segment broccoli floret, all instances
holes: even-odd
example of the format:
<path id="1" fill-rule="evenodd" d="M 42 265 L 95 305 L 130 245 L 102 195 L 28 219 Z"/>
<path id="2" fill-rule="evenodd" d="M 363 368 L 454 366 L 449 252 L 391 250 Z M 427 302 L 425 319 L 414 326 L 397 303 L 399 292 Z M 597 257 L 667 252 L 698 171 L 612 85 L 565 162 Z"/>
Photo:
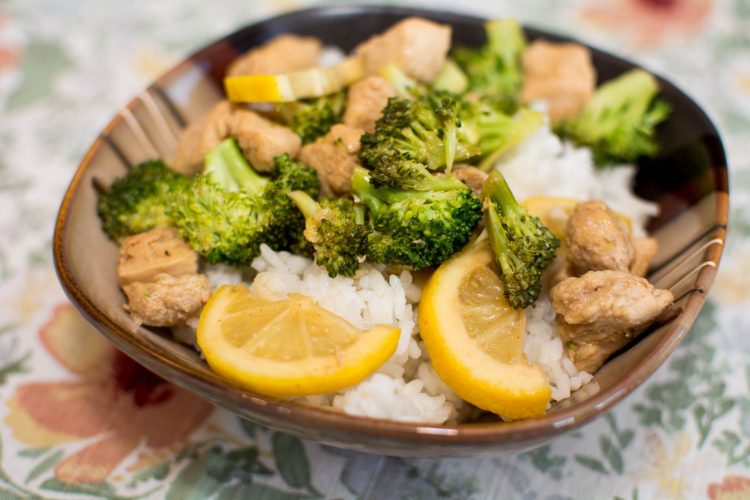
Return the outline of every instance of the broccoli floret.
<path id="1" fill-rule="evenodd" d="M 117 241 L 124 237 L 171 224 L 167 209 L 174 195 L 190 182 L 188 178 L 172 170 L 161 159 L 141 163 L 121 178 L 113 182 L 109 190 L 99 194 L 97 209 L 104 230 L 112 240 Z"/>
<path id="2" fill-rule="evenodd" d="M 312 99 L 307 99 L 281 104 L 276 108 L 282 120 L 288 126 L 300 137 L 305 144 L 313 142 L 319 137 L 324 136 L 334 124 L 341 122 L 346 103 L 346 92 L 340 92 Z"/>
<path id="3" fill-rule="evenodd" d="M 265 243 L 276 250 L 289 250 L 301 241 L 304 228 L 304 219 L 286 193 L 293 190 L 303 190 L 317 197 L 319 185 L 315 171 L 291 161 L 287 154 L 275 158 L 276 168 L 273 178 L 266 178 L 255 173 L 239 151 L 233 140 L 228 138 L 207 155 L 207 161 L 211 167 L 207 173 L 199 174 L 188 187 L 180 192 L 172 206 L 170 214 L 181 236 L 201 255 L 210 263 L 225 263 L 235 265 L 247 265 L 259 252 L 260 244 Z M 231 190 L 243 185 L 245 189 Z"/>
<path id="4" fill-rule="evenodd" d="M 453 57 L 469 78 L 469 93 L 492 99 L 502 104 L 506 111 L 511 112 L 516 109 L 522 82 L 521 56 L 526 46 L 526 40 L 521 25 L 515 20 L 506 19 L 491 21 L 485 24 L 487 42 L 481 48 L 459 48 L 454 51 Z"/>
<path id="5" fill-rule="evenodd" d="M 406 161 L 417 162 L 433 170 L 443 167 L 451 168 L 453 162 L 467 159 L 478 154 L 479 150 L 474 146 L 465 144 L 459 140 L 458 129 L 461 125 L 458 114 L 458 105 L 454 97 L 447 92 L 435 91 L 412 99 L 407 99 L 396 97 L 390 98 L 383 112 L 383 116 L 377 121 L 375 133 L 364 133 L 360 139 L 361 147 L 360 158 L 364 165 L 374 170 L 396 162 Z"/>
<path id="6" fill-rule="evenodd" d="M 243 155 L 234 139 L 228 138 L 208 152 L 205 157 L 205 167 L 203 173 L 225 190 L 230 191 L 244 191 L 250 194 L 256 194 L 263 190 L 269 181 L 267 177 L 262 176 L 253 169 Z"/>
<path id="7" fill-rule="evenodd" d="M 180 235 L 198 253 L 210 263 L 225 263 L 235 265 L 247 265 L 259 252 L 259 246 L 263 242 L 264 228 L 259 218 L 258 204 L 256 197 L 243 191 L 228 191 L 212 180 L 210 176 L 203 174 L 198 174 L 188 188 L 180 193 L 171 207 L 170 212 Z"/>
<path id="8" fill-rule="evenodd" d="M 560 242 L 538 218 L 530 215 L 526 209 L 517 202 L 500 171 L 493 171 L 485 182 L 482 195 L 485 209 L 485 222 L 490 244 L 496 257 L 505 296 L 514 308 L 524 308 L 534 305 L 541 291 L 542 285 L 542 273 L 553 260 Z"/>
<path id="9" fill-rule="evenodd" d="M 665 101 L 657 97 L 659 90 L 658 82 L 652 75 L 642 70 L 632 70 L 600 86 L 574 119 L 561 123 L 557 131 L 578 145 L 589 146 L 593 152 L 595 163 L 599 166 L 616 163 L 632 163 L 641 156 L 654 156 L 658 151 L 658 144 L 655 138 L 655 127 L 667 118 L 671 111 L 671 106 Z"/>
<path id="10" fill-rule="evenodd" d="M 276 167 L 273 180 L 267 185 L 259 195 L 259 210 L 262 214 L 262 220 L 265 227 L 265 233 L 264 242 L 276 251 L 283 250 L 295 250 L 304 253 L 304 248 L 298 246 L 305 226 L 305 220 L 287 194 L 292 191 L 303 191 L 314 198 L 318 198 L 320 185 L 316 171 L 290 159 L 287 153 L 275 158 Z"/>
<path id="11" fill-rule="evenodd" d="M 544 122 L 543 116 L 538 112 L 525 108 L 521 108 L 513 115 L 507 114 L 492 102 L 485 99 L 481 99 L 475 102 L 461 101 L 460 113 L 462 125 L 459 131 L 460 141 L 475 145 L 483 156 L 478 168 L 485 171 L 491 170 L 499 157 L 504 153 L 521 142 L 539 128 Z"/>
<path id="12" fill-rule="evenodd" d="M 366 252 L 368 229 L 364 222 L 364 212 L 354 205 L 351 199 L 343 198 L 332 200 L 325 200 L 319 204 L 307 193 L 300 191 L 293 191 L 288 194 L 305 218 L 306 226 L 304 233 L 306 239 L 313 245 L 316 262 L 320 265 L 325 267 L 330 277 L 334 277 L 338 275 L 353 276 L 359 268 L 360 258 L 364 256 Z"/>
<path id="13" fill-rule="evenodd" d="M 415 191 L 374 186 L 366 169 L 357 166 L 352 179 L 352 190 L 368 208 L 372 229 L 367 238 L 367 258 L 378 263 L 401 266 L 413 269 L 420 269 L 438 265 L 455 253 L 467 242 L 481 214 L 481 202 L 471 190 L 459 182 L 454 189 L 447 189 L 440 178 L 432 176 L 437 189 L 429 190 L 430 177 L 425 177 L 421 191 Z"/>
<path id="14" fill-rule="evenodd" d="M 370 180 L 375 186 L 412 191 L 443 191 L 461 188 L 465 185 L 457 178 L 450 176 L 435 176 L 423 165 L 402 156 L 398 157 L 394 156 L 387 161 L 379 163 L 375 169 L 370 172 Z"/>

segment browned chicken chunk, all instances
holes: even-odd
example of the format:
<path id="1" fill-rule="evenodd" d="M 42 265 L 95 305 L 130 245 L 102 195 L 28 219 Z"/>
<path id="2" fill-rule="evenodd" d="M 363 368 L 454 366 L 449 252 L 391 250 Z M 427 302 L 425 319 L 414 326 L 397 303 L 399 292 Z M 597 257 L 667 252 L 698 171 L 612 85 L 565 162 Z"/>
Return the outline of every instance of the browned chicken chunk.
<path id="1" fill-rule="evenodd" d="M 477 168 L 470 165 L 458 164 L 453 166 L 451 173 L 451 175 L 457 178 L 463 182 L 474 191 L 477 195 L 481 194 L 484 183 L 488 176 L 488 174 Z"/>
<path id="2" fill-rule="evenodd" d="M 580 275 L 588 271 L 607 270 L 628 271 L 633 258 L 634 252 L 628 229 L 621 219 L 600 200 L 592 200 L 578 203 L 567 222 L 567 234 L 568 258 L 573 275 Z"/>
<path id="3" fill-rule="evenodd" d="M 196 314 L 209 298 L 211 294 L 211 286 L 206 276 L 197 274 L 188 274 L 179 276 L 163 273 L 157 275 L 149 281 L 136 281 L 123 286 L 124 291 L 128 298 L 127 308 L 136 323 L 159 327 L 178 325 Z"/>
<path id="4" fill-rule="evenodd" d="M 288 128 L 268 120 L 249 109 L 239 106 L 234 106 L 225 100 L 216 104 L 204 119 L 189 127 L 180 138 L 176 153 L 171 162 L 172 167 L 180 173 L 191 174 L 201 170 L 206 153 L 226 138 L 231 136 L 235 137 L 245 156 L 255 169 L 262 172 L 272 170 L 275 166 L 273 160 L 275 156 L 287 153 L 293 158 L 297 156 L 301 147 L 301 139 Z"/>
<path id="5" fill-rule="evenodd" d="M 304 37 L 287 34 L 283 34 L 237 58 L 229 67 L 227 71 L 227 76 L 233 76 L 259 74 L 273 74 L 284 73 L 307 69 L 317 65 L 322 47 L 320 40 L 314 37 Z"/>
<path id="6" fill-rule="evenodd" d="M 236 139 L 239 146 L 243 153 L 255 170 L 262 172 L 270 172 L 274 170 L 275 166 L 274 158 L 285 153 L 289 154 L 293 159 L 297 156 L 301 147 L 301 138 L 288 128 L 264 119 L 255 113 L 252 119 L 247 119 L 244 113 L 238 115 L 232 127 L 232 134 Z M 258 122 L 257 117 L 264 121 Z"/>
<path id="7" fill-rule="evenodd" d="M 537 40 L 530 44 L 522 55 L 523 79 L 523 86 L 520 97 L 522 101 L 544 100 L 548 102 L 550 119 L 555 122 L 575 116 L 594 93 L 596 82 L 596 75 L 589 50 L 585 47 L 577 44 L 567 43 L 560 44 Z"/>
<path id="8" fill-rule="evenodd" d="M 362 129 L 343 124 L 334 124 L 325 137 L 328 141 L 332 142 L 349 154 L 356 155 L 360 152 L 360 140 L 363 133 Z"/>
<path id="9" fill-rule="evenodd" d="M 658 243 L 654 238 L 646 237 L 641 238 L 633 238 L 632 241 L 634 252 L 633 259 L 630 266 L 630 272 L 638 276 L 645 276 L 648 270 L 651 261 L 656 255 L 658 251 Z"/>
<path id="10" fill-rule="evenodd" d="M 171 228 L 160 228 L 128 237 L 123 240 L 120 247 L 118 266 L 118 276 L 121 286 L 138 281 L 146 281 L 161 273 L 166 273 L 177 276 L 197 273 L 197 254 L 188 244 L 177 235 L 177 230 Z"/>
<path id="11" fill-rule="evenodd" d="M 363 131 L 339 124 L 333 126 L 326 136 L 318 139 L 313 143 L 305 145 L 300 152 L 300 160 L 317 171 L 321 186 L 321 192 L 324 196 L 332 198 L 349 193 L 351 189 L 351 179 L 354 168 L 357 163 L 357 154 L 359 150 L 359 139 Z"/>
<path id="12" fill-rule="evenodd" d="M 578 278 L 569 278 L 556 285 L 551 291 L 551 301 L 557 316 L 558 329 L 569 356 L 579 370 L 595 373 L 608 357 L 626 344 L 662 315 L 674 299 L 671 292 L 654 288 L 646 279 L 622 271 L 591 271 Z"/>
<path id="13" fill-rule="evenodd" d="M 153 326 L 172 326 L 183 322 L 198 311 L 210 296 L 211 288 L 206 277 L 198 274 L 197 254 L 186 242 L 179 238 L 174 228 L 161 228 L 131 236 L 123 240 L 121 245 L 118 266 L 118 276 L 120 284 L 128 298 L 128 308 L 135 323 Z"/>
<path id="14" fill-rule="evenodd" d="M 343 118 L 344 123 L 349 126 L 365 130 L 367 132 L 374 132 L 376 122 L 382 115 L 382 111 L 387 104 L 389 97 L 395 96 L 395 92 L 387 81 L 377 76 L 370 76 L 352 85 L 349 90 L 345 112 Z"/>
<path id="15" fill-rule="evenodd" d="M 451 27 L 420 18 L 411 17 L 397 23 L 382 34 L 374 36 L 356 47 L 355 52 L 362 60 L 366 74 L 377 74 L 383 66 L 391 63 L 396 65 L 409 76 L 422 82 L 430 83 L 437 76 L 444 65 L 451 41 Z"/>
<path id="16" fill-rule="evenodd" d="M 233 109 L 232 105 L 227 101 L 220 101 L 200 120 L 195 122 L 181 133 L 175 154 L 170 162 L 170 166 L 175 170 L 186 175 L 191 175 L 201 170 L 205 154 L 229 135 L 229 127 Z"/>

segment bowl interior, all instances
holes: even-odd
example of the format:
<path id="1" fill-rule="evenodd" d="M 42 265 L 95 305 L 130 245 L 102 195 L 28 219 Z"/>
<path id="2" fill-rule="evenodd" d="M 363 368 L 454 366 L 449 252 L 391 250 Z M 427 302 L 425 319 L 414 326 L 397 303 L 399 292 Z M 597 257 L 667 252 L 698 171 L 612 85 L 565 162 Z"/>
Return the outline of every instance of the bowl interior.
<path id="1" fill-rule="evenodd" d="M 454 43 L 476 45 L 483 42 L 482 19 L 458 14 L 389 7 L 341 6 L 299 11 L 252 25 L 210 45 L 182 62 L 147 88 L 112 120 L 84 158 L 62 203 L 54 240 L 55 260 L 64 288 L 85 316 L 123 351 L 161 376 L 190 389 L 219 405 L 265 425 L 336 445 L 400 455 L 462 455 L 493 454 L 532 446 L 581 424 L 618 401 L 648 377 L 662 363 L 683 338 L 704 301 L 723 248 L 728 203 L 726 162 L 718 133 L 701 109 L 670 82 L 660 78 L 664 98 L 675 107 L 672 116 L 659 130 L 660 156 L 640 163 L 635 188 L 639 196 L 659 203 L 661 214 L 650 222 L 649 229 L 661 246 L 648 278 L 657 286 L 673 290 L 681 311 L 673 320 L 648 332 L 613 358 L 597 373 L 592 383 L 564 403 L 554 406 L 545 417 L 520 423 L 478 422 L 452 426 L 406 424 L 347 416 L 332 411 L 279 401 L 235 388 L 213 374 L 194 351 L 175 342 L 165 332 L 137 327 L 122 308 L 123 300 L 116 278 L 117 246 L 103 234 L 96 212 L 96 184 L 107 186 L 134 165 L 146 159 L 171 156 L 180 130 L 198 119 L 222 96 L 221 81 L 227 64 L 240 53 L 282 32 L 319 36 L 325 43 L 349 50 L 365 38 L 412 14 L 453 25 Z M 632 68 L 632 63 L 594 49 L 593 60 L 601 82 Z M 528 38 L 568 39 L 527 28 Z"/>

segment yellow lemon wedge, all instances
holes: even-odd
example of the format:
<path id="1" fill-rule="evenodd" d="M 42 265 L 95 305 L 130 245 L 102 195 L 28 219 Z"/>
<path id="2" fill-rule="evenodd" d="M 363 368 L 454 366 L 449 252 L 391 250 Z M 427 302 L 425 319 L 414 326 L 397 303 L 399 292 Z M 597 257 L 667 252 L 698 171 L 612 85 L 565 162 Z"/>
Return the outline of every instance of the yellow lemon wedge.
<path id="1" fill-rule="evenodd" d="M 493 268 L 494 256 L 486 240 L 454 256 L 439 267 L 425 286 L 420 303 L 418 316 L 421 335 L 436 371 L 440 377 L 458 396 L 479 407 L 510 419 L 520 419 L 544 415 L 551 393 L 549 382 L 539 367 L 529 364 L 522 351 L 526 320 L 525 311 L 512 308 L 504 297 L 502 283 Z"/>
<path id="2" fill-rule="evenodd" d="M 542 222 L 563 244 L 567 233 L 567 223 L 568 219 L 573 212 L 579 200 L 564 197 L 544 196 L 538 196 L 526 199 L 522 202 L 531 215 L 538 217 Z M 615 213 L 625 224 L 630 232 L 632 232 L 632 222 L 630 218 L 620 213 Z"/>
<path id="3" fill-rule="evenodd" d="M 288 397 L 334 392 L 361 382 L 381 365 L 395 352 L 400 334 L 398 327 L 378 325 L 367 331 L 361 331 L 342 318 L 322 308 L 310 297 L 294 294 L 283 300 L 275 301 L 262 300 L 243 285 L 221 286 L 211 297 L 201 314 L 197 334 L 197 341 L 209 365 L 215 372 L 240 386 L 269 396 Z"/>
<path id="4" fill-rule="evenodd" d="M 336 92 L 362 78 L 363 74 L 363 67 L 359 58 L 352 57 L 338 64 L 328 67 L 317 67 L 306 70 L 284 74 L 268 74 L 233 76 L 225 78 L 224 83 L 228 100 L 235 102 L 289 102 L 304 98 L 318 97 Z"/>

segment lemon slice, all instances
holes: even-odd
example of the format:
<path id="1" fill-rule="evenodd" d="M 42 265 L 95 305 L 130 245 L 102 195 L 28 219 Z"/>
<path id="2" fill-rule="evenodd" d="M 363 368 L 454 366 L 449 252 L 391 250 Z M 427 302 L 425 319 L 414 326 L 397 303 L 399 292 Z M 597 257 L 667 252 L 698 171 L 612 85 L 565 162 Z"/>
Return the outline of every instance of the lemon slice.
<path id="1" fill-rule="evenodd" d="M 522 203 L 528 210 L 531 215 L 539 217 L 543 224 L 548 227 L 552 234 L 564 243 L 567 232 L 567 220 L 573 212 L 579 200 L 564 197 L 542 196 L 528 198 Z M 615 214 L 626 224 L 628 231 L 632 233 L 632 222 L 630 218 L 620 213 Z"/>
<path id="2" fill-rule="evenodd" d="M 400 333 L 398 327 L 378 325 L 367 331 L 361 331 L 342 318 L 322 308 L 312 298 L 291 293 L 286 300 L 274 301 L 261 300 L 243 285 L 221 286 L 211 297 L 201 315 L 196 338 L 210 366 L 215 372 L 240 386 L 264 394 L 277 397 L 298 396 L 334 392 L 360 382 L 382 365 L 395 351 Z"/>
<path id="3" fill-rule="evenodd" d="M 363 67 L 359 58 L 352 57 L 336 65 L 328 67 L 318 67 L 306 70 L 284 74 L 246 75 L 229 77 L 225 78 L 224 83 L 228 100 L 235 102 L 287 102 L 305 98 L 318 97 L 336 92 L 351 84 L 363 76 Z"/>
<path id="4" fill-rule="evenodd" d="M 418 314 L 421 335 L 436 371 L 442 380 L 459 396 L 473 404 L 509 419 L 519 419 L 543 415 L 551 394 L 551 388 L 540 367 L 529 364 L 522 351 L 526 320 L 524 311 L 513 309 L 504 297 L 502 284 L 493 269 L 494 256 L 486 241 L 463 251 L 442 264 L 429 280 L 423 291 Z"/>

